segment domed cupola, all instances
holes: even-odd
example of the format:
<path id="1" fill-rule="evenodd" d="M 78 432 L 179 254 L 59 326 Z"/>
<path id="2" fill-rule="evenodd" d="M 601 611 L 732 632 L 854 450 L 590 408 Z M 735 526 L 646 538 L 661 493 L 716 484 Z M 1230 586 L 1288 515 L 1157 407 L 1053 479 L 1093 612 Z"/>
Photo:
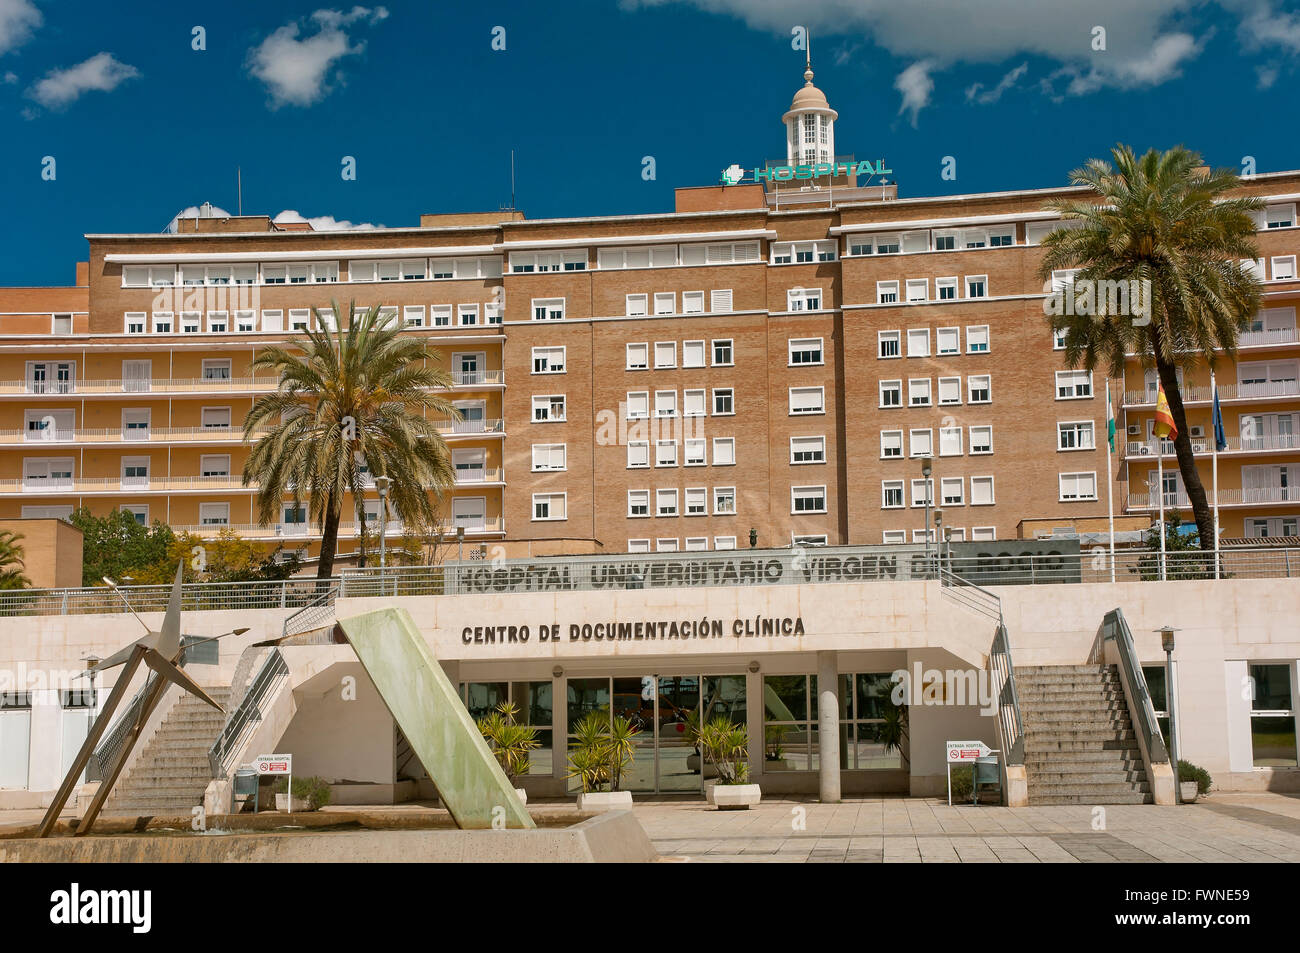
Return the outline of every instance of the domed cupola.
<path id="1" fill-rule="evenodd" d="M 787 129 L 787 162 L 792 166 L 834 162 L 835 157 L 834 138 L 834 123 L 838 116 L 837 112 L 830 107 L 825 95 L 813 82 L 814 74 L 812 70 L 809 51 L 806 69 L 804 73 L 805 85 L 794 95 L 790 108 L 781 118 Z"/>

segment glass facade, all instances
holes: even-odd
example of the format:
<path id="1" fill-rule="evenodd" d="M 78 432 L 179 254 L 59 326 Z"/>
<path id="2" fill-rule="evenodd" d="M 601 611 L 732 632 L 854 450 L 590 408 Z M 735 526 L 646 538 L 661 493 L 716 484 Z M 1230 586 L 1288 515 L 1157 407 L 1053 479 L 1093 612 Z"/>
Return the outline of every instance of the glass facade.
<path id="1" fill-rule="evenodd" d="M 461 684 L 461 694 L 470 715 L 476 720 L 490 713 L 501 703 L 514 704 L 516 723 L 535 726 L 538 745 L 530 754 L 528 775 L 549 776 L 553 773 L 553 721 L 552 682 L 547 680 L 526 682 L 473 682 Z"/>
<path id="2" fill-rule="evenodd" d="M 889 673 L 840 674 L 838 689 L 841 708 L 839 715 L 841 770 L 902 768 L 906 734 L 899 736 L 899 726 L 890 694 L 894 686 Z M 809 771 L 818 769 L 818 704 L 815 675 L 764 675 L 764 772 L 783 771 Z"/>

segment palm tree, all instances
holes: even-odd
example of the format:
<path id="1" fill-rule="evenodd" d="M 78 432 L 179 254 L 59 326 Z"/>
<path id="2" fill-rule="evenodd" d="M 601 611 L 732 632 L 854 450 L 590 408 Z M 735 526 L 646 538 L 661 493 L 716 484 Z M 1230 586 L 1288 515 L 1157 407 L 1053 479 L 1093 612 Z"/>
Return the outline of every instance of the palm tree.
<path id="1" fill-rule="evenodd" d="M 1067 365 L 1091 370 L 1103 363 L 1110 376 L 1123 377 L 1126 354 L 1136 353 L 1146 367 L 1154 365 L 1176 425 L 1175 452 L 1203 549 L 1213 547 L 1213 517 L 1194 459 L 1177 370 L 1193 366 L 1202 358 L 1213 368 L 1218 350 L 1234 361 L 1238 336 L 1260 305 L 1261 283 L 1241 262 L 1258 258 L 1253 213 L 1264 206 L 1259 199 L 1225 196 L 1242 184 L 1232 169 L 1206 170 L 1199 155 L 1180 146 L 1165 152 L 1150 150 L 1139 159 L 1129 146 L 1119 145 L 1112 150 L 1114 165 L 1095 158 L 1069 176 L 1073 184 L 1090 187 L 1095 197 L 1051 201 L 1047 207 L 1080 227 L 1057 229 L 1047 236 L 1040 277 L 1048 280 L 1056 269 L 1079 268 L 1074 281 L 1094 290 L 1099 282 L 1149 282 L 1145 310 L 1108 307 L 1101 294 L 1095 294 L 1089 314 L 1060 314 L 1050 318 L 1054 331 L 1063 331 Z"/>
<path id="2" fill-rule="evenodd" d="M 24 559 L 25 553 L 22 545 L 23 535 L 7 530 L 0 530 L 0 590 L 8 590 L 30 588 L 31 582 L 24 574 L 25 564 Z"/>
<path id="3" fill-rule="evenodd" d="M 350 494 L 359 511 L 366 484 L 363 462 L 371 477 L 390 477 L 389 499 L 405 524 L 416 529 L 436 524 L 435 499 L 455 482 L 446 446 L 434 419 L 458 415 L 450 401 L 434 392 L 452 385 L 451 375 L 430 365 L 434 359 L 419 338 L 402 334 L 396 314 L 377 305 L 358 313 L 353 302 L 345 312 L 332 301 L 333 316 L 352 315 L 346 330 L 331 330 L 332 323 L 313 307 L 314 326 L 294 342 L 295 350 L 274 345 L 260 352 L 251 367 L 276 371 L 279 389 L 258 399 L 244 422 L 245 441 L 261 427 L 270 428 L 253 446 L 243 470 L 243 485 L 258 484 L 257 509 L 261 522 L 274 522 L 284 497 L 292 497 L 295 508 L 306 495 L 310 519 L 322 527 L 318 579 L 332 575 L 344 498 Z"/>

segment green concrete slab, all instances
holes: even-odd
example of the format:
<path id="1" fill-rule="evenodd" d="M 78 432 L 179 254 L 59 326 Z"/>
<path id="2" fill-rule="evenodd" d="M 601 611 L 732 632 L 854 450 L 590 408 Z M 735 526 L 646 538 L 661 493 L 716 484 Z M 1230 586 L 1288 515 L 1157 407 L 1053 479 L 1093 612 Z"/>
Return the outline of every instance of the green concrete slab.
<path id="1" fill-rule="evenodd" d="M 531 829 L 536 826 L 449 680 L 406 610 L 389 608 L 342 619 L 338 622 L 380 695 L 437 789 L 440 798 L 461 829 L 488 829 L 496 816 L 503 819 L 505 828 Z"/>

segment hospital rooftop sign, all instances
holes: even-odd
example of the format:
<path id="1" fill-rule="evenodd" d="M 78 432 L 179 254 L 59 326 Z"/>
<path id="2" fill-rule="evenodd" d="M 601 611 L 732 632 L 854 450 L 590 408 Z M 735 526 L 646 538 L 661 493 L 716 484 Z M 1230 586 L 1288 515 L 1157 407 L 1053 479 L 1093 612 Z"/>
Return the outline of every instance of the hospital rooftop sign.
<path id="1" fill-rule="evenodd" d="M 883 159 L 877 159 L 873 165 L 870 160 L 793 165 L 770 166 L 748 170 L 734 164 L 722 172 L 723 183 L 733 185 L 740 183 L 747 173 L 752 173 L 755 182 L 817 179 L 828 176 L 877 175 L 892 173 L 891 169 L 884 168 Z"/>

